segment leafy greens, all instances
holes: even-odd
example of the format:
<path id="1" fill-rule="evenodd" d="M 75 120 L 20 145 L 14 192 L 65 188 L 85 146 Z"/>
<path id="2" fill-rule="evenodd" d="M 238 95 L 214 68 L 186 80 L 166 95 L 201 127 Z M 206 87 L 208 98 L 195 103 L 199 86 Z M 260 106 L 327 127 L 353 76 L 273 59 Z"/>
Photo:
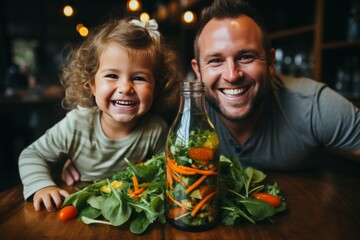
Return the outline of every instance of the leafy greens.
<path id="1" fill-rule="evenodd" d="M 142 164 L 136 165 L 125 159 L 128 165 L 127 168 L 114 174 L 111 178 L 101 180 L 87 186 L 68 196 L 64 201 L 63 206 L 70 205 L 77 207 L 80 213 L 78 218 L 86 224 L 98 223 L 119 226 L 130 221 L 130 231 L 135 234 L 141 234 L 147 229 L 149 225 L 157 221 L 164 223 L 166 222 L 164 211 L 165 181 L 165 154 L 159 154 L 151 158 Z M 286 209 L 285 199 L 280 194 L 280 189 L 276 183 L 272 185 L 264 183 L 266 176 L 263 172 L 251 167 L 243 167 L 237 159 L 231 159 L 221 156 L 220 159 L 220 202 L 221 222 L 225 225 L 234 225 L 246 220 L 253 223 L 272 217 L 277 213 Z M 252 195 L 258 192 L 265 192 L 281 198 L 281 205 L 276 208 L 262 201 L 252 198 Z M 134 177 L 140 182 L 134 184 Z"/>

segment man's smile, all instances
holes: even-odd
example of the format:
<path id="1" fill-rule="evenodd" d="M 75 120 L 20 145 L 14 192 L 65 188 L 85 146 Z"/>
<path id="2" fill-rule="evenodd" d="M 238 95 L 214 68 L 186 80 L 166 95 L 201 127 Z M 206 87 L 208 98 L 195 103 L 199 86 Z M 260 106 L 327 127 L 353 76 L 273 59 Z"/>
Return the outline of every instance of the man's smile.
<path id="1" fill-rule="evenodd" d="M 244 94 L 250 87 L 241 87 L 243 88 L 231 89 L 219 89 L 221 92 L 228 96 L 240 96 Z"/>

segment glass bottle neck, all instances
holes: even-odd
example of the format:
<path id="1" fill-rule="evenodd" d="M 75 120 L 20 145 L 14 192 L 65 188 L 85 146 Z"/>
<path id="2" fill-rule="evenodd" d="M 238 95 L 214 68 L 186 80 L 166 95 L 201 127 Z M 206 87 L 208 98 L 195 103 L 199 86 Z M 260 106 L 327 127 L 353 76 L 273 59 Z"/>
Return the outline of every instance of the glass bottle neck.
<path id="1" fill-rule="evenodd" d="M 205 97 L 204 92 L 182 92 L 180 98 L 180 105 L 179 112 L 186 113 L 184 112 L 197 113 L 206 113 L 205 102 Z"/>

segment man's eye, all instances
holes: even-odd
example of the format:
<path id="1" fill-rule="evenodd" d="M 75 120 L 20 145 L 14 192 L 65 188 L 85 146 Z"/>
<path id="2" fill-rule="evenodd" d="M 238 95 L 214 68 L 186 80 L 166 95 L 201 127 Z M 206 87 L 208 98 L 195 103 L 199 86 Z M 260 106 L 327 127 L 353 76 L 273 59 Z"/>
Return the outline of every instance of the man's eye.
<path id="1" fill-rule="evenodd" d="M 242 63 L 249 63 L 253 61 L 254 61 L 255 57 L 251 55 L 242 55 L 242 56 L 238 58 L 238 62 L 239 61 Z"/>
<path id="2" fill-rule="evenodd" d="M 220 59 L 212 59 L 208 61 L 208 64 L 215 64 L 220 63 L 223 61 Z"/>

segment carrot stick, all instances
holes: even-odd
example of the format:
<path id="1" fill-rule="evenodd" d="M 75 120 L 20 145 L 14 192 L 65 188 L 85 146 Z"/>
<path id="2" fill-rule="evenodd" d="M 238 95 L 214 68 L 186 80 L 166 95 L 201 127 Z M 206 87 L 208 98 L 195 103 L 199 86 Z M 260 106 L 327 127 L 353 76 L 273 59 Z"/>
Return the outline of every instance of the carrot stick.
<path id="1" fill-rule="evenodd" d="M 204 175 L 202 176 L 190 186 L 185 190 L 185 193 L 188 194 L 192 191 L 204 181 L 208 175 Z"/>
<path id="2" fill-rule="evenodd" d="M 169 167 L 168 165 L 166 168 L 166 173 L 167 171 L 166 176 L 166 178 L 169 185 L 170 189 L 173 189 L 173 179 L 171 173 L 172 172 L 170 168 Z"/>
<path id="3" fill-rule="evenodd" d="M 204 170 L 192 168 L 184 166 L 176 166 L 180 169 L 184 171 L 190 171 L 194 172 L 198 174 L 207 175 L 218 175 L 218 172 L 215 172 L 216 168 L 213 168 L 209 170 Z"/>
<path id="4" fill-rule="evenodd" d="M 179 202 L 172 197 L 171 194 L 170 195 L 167 191 L 167 195 L 169 198 L 170 199 L 176 204 L 180 207 L 184 209 L 188 209 L 185 205 Z"/>
<path id="5" fill-rule="evenodd" d="M 191 170 L 193 169 L 191 168 L 189 168 L 185 170 L 181 168 L 180 167 L 182 166 L 177 166 L 176 164 L 171 161 L 169 161 L 169 165 L 173 171 L 174 171 L 180 174 L 187 175 L 195 175 L 195 172 Z"/>
<path id="6" fill-rule="evenodd" d="M 209 194 L 198 203 L 194 208 L 191 213 L 191 216 L 195 217 L 197 213 L 206 202 L 210 200 L 214 195 L 215 197 L 216 191 L 215 191 Z"/>
<path id="7" fill-rule="evenodd" d="M 174 179 L 181 184 L 186 187 L 186 184 L 183 182 L 182 181 L 179 177 L 175 175 L 173 171 L 170 170 L 172 169 L 169 170 L 172 177 Z"/>
<path id="8" fill-rule="evenodd" d="M 199 169 L 198 168 L 195 164 L 192 164 L 191 167 L 195 169 Z"/>
<path id="9" fill-rule="evenodd" d="M 139 186 L 138 188 L 139 183 L 138 185 L 138 181 L 135 175 L 134 177 L 133 175 L 132 179 L 135 191 L 138 190 Z"/>
<path id="10" fill-rule="evenodd" d="M 141 187 L 139 188 L 133 192 L 133 193 L 137 195 L 143 193 L 146 189 L 146 187 Z"/>
<path id="11" fill-rule="evenodd" d="M 132 189 L 129 189 L 128 192 L 129 196 L 133 198 L 138 201 L 139 201 L 139 196 L 137 194 L 136 195 Z"/>

